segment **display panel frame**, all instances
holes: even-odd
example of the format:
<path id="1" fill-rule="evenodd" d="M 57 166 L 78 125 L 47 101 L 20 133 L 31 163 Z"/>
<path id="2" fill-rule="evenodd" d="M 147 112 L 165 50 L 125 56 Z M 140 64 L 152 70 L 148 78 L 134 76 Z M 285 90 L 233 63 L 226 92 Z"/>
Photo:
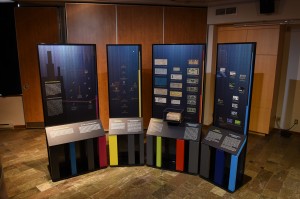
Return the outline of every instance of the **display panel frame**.
<path id="1" fill-rule="evenodd" d="M 142 57 L 141 59 L 142 48 L 140 44 L 106 44 L 107 56 L 107 61 L 108 81 L 109 103 L 109 118 L 123 118 L 138 117 L 142 117 L 142 77 Z M 118 87 L 117 83 L 124 91 L 126 96 L 122 97 L 114 95 L 117 93 L 113 90 Z M 133 90 L 133 97 L 126 94 L 132 90 Z M 122 101 L 126 101 L 127 102 L 122 104 Z M 132 51 L 132 55 L 130 55 L 130 51 Z M 128 64 L 131 68 L 127 67 Z M 129 82 L 129 85 L 126 83 Z"/>
<path id="2" fill-rule="evenodd" d="M 152 118 L 164 119 L 164 109 L 172 109 L 181 110 L 183 118 L 182 122 L 202 123 L 203 113 L 202 107 L 204 87 L 203 89 L 204 75 L 205 71 L 204 70 L 206 48 L 205 44 L 198 43 L 196 44 L 153 44 L 152 47 L 152 103 Z M 187 102 L 191 102 L 188 106 Z M 192 99 L 187 99 L 189 97 Z"/>
<path id="3" fill-rule="evenodd" d="M 51 126 L 67 124 L 92 120 L 99 119 L 98 92 L 97 63 L 97 59 L 96 44 L 49 44 L 42 43 L 37 45 L 40 78 L 45 126 Z"/>
<path id="4" fill-rule="evenodd" d="M 246 42 L 244 43 L 218 43 L 217 46 L 216 78 L 215 89 L 213 124 L 214 126 L 230 130 L 242 134 L 247 135 L 249 126 L 251 102 L 254 70 L 256 46 L 256 42 Z M 243 57 L 237 60 L 228 60 L 220 51 L 221 47 L 226 48 L 232 54 L 236 54 L 236 56 Z M 243 65 L 236 62 L 241 62 L 249 67 L 247 68 L 238 68 L 238 64 Z M 230 62 L 232 63 L 227 63 L 231 68 L 224 66 L 223 62 Z M 248 54 L 246 56 L 244 52 L 248 50 Z M 235 51 L 231 49 L 236 47 Z"/>

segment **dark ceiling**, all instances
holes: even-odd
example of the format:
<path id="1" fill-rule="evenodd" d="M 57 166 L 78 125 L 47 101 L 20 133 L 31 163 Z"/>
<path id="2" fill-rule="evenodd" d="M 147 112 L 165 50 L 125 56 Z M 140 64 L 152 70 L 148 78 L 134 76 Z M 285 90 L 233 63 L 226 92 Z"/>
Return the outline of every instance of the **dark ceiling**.
<path id="1" fill-rule="evenodd" d="M 180 6 L 192 6 L 203 7 L 218 6 L 250 2 L 259 2 L 259 0 L 16 0 L 14 1 L 23 4 L 62 4 L 66 2 L 67 3 L 98 3 L 129 4 L 134 4 L 153 5 L 159 5 Z M 4 0 L 0 0 L 0 2 L 2 1 L 6 1 Z"/>

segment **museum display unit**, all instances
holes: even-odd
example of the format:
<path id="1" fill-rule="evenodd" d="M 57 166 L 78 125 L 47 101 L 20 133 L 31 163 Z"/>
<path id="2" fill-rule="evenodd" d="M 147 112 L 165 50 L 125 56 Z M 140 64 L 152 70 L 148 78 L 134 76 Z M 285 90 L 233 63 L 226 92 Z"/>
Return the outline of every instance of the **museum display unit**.
<path id="1" fill-rule="evenodd" d="M 201 143 L 200 176 L 208 180 L 218 186 L 230 192 L 233 192 L 247 181 L 248 176 L 244 176 L 244 171 L 249 123 L 252 87 L 254 68 L 256 43 L 229 43 L 223 44 L 219 43 L 217 46 L 217 59 L 215 92 L 214 109 L 214 119 L 213 124 L 208 130 L 208 132 Z"/>
<path id="2" fill-rule="evenodd" d="M 144 134 L 142 113 L 141 90 L 141 45 L 137 44 L 107 44 L 107 56 L 108 78 L 109 104 L 109 154 L 110 160 L 109 162 L 110 166 L 143 165 L 144 165 Z"/>
<path id="3" fill-rule="evenodd" d="M 40 77 L 44 117 L 47 145 L 50 175 L 52 180 L 55 181 L 85 173 L 107 166 L 106 137 L 99 117 L 98 102 L 98 89 L 96 53 L 96 44 L 37 44 Z"/>
<path id="4" fill-rule="evenodd" d="M 205 44 L 152 44 L 152 85 L 153 89 L 152 112 L 152 117 L 150 121 L 146 136 L 147 144 L 146 152 L 147 156 L 147 165 L 165 169 L 194 174 L 199 173 L 199 152 L 201 133 L 203 86 Z"/>

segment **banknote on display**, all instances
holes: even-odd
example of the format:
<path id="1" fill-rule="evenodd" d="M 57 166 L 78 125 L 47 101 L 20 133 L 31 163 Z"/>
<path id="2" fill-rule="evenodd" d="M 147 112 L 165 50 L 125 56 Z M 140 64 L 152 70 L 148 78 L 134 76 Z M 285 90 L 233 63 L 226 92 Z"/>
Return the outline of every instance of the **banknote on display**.
<path id="1" fill-rule="evenodd" d="M 167 68 L 155 68 L 154 74 L 159 75 L 167 75 Z"/>
<path id="2" fill-rule="evenodd" d="M 187 100 L 196 100 L 197 98 L 197 96 L 195 95 L 187 95 Z"/>
<path id="3" fill-rule="evenodd" d="M 187 75 L 199 75 L 199 68 L 187 68 Z"/>
<path id="4" fill-rule="evenodd" d="M 177 83 L 171 82 L 170 84 L 170 88 L 173 88 L 182 89 L 182 83 Z"/>
<path id="5" fill-rule="evenodd" d="M 168 60 L 166 59 L 155 59 L 154 61 L 154 65 L 167 66 L 168 64 Z"/>
<path id="6" fill-rule="evenodd" d="M 173 97 L 182 97 L 182 92 L 178 91 L 170 91 L 170 96 Z"/>
<path id="7" fill-rule="evenodd" d="M 171 104 L 176 105 L 180 105 L 180 102 L 182 101 L 175 99 L 171 99 Z"/>
<path id="8" fill-rule="evenodd" d="M 188 62 L 189 65 L 199 65 L 199 60 L 197 59 L 189 59 Z"/>
<path id="9" fill-rule="evenodd" d="M 198 88 L 196 87 L 188 87 L 186 88 L 188 92 L 198 92 Z"/>
<path id="10" fill-rule="evenodd" d="M 198 84 L 199 83 L 199 79 L 191 78 L 187 78 L 187 83 L 190 84 Z"/>
<path id="11" fill-rule="evenodd" d="M 166 104 L 167 102 L 167 98 L 159 97 L 155 97 L 155 102 L 157 103 L 161 103 Z"/>
<path id="12" fill-rule="evenodd" d="M 182 74 L 171 74 L 171 79 L 174 80 L 182 80 Z"/>
<path id="13" fill-rule="evenodd" d="M 168 93 L 168 89 L 158 88 L 154 88 L 154 94 L 157 95 L 167 95 Z"/>
<path id="14" fill-rule="evenodd" d="M 190 113 L 196 113 L 196 108 L 188 107 L 187 108 L 187 112 Z"/>

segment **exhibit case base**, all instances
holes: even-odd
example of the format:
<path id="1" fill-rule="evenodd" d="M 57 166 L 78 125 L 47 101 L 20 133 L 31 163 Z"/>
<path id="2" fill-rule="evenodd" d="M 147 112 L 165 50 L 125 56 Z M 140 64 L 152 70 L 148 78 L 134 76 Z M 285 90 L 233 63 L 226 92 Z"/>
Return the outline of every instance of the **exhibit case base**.
<path id="1" fill-rule="evenodd" d="M 107 155 L 106 136 L 104 132 L 100 121 L 98 120 L 89 121 L 69 124 L 49 127 L 46 127 L 46 132 L 49 166 L 49 170 L 52 181 L 57 181 L 79 175 L 107 167 Z"/>
<path id="2" fill-rule="evenodd" d="M 145 153 L 144 146 L 143 118 L 110 118 L 109 123 L 109 134 L 108 138 L 109 142 L 109 166 L 133 166 L 144 165 L 145 161 L 144 154 Z"/>
<path id="3" fill-rule="evenodd" d="M 171 125 L 167 122 L 160 119 L 151 118 L 150 122 L 146 137 L 147 149 L 147 158 L 146 165 L 164 169 L 193 174 L 198 174 L 199 170 L 199 151 L 200 143 L 201 125 L 194 123 L 188 123 L 180 125 Z"/>
<path id="4" fill-rule="evenodd" d="M 209 128 L 208 133 L 202 141 L 201 143 L 200 168 L 200 176 L 205 179 L 209 181 L 223 189 L 227 190 L 229 192 L 233 192 L 240 187 L 250 179 L 244 175 L 244 170 L 246 147 L 246 136 L 227 130 L 213 126 Z"/>

